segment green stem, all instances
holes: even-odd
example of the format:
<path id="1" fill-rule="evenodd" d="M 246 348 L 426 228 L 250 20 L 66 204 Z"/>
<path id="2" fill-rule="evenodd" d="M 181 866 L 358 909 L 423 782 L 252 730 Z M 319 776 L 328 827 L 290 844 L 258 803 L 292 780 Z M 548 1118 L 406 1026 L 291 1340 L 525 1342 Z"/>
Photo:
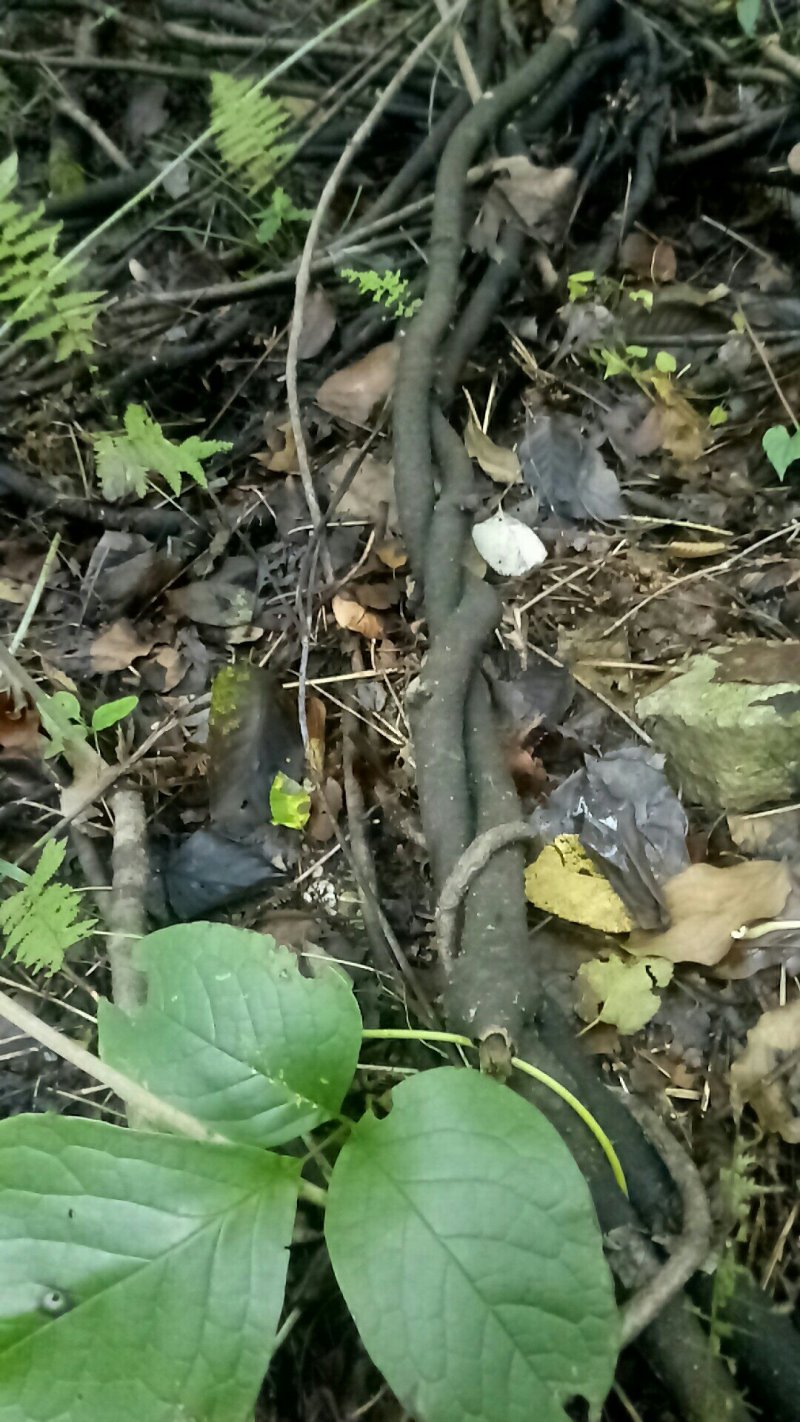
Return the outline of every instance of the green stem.
<path id="1" fill-rule="evenodd" d="M 523 1059 L 512 1057 L 511 1061 L 514 1068 L 531 1077 L 561 1098 L 580 1118 L 596 1139 L 608 1161 L 616 1182 L 627 1197 L 628 1192 L 626 1179 L 618 1156 L 609 1138 L 596 1119 L 575 1095 L 554 1078 Z M 443 1031 L 434 1031 L 411 1029 L 363 1029 L 362 1034 L 363 1039 L 382 1040 L 397 1040 L 446 1043 L 477 1050 L 477 1044 L 464 1035 Z"/>
<path id="2" fill-rule="evenodd" d="M 328 1193 L 326 1189 L 301 1179 L 298 1188 L 298 1194 L 299 1198 L 324 1210 L 327 1204 Z"/>
<path id="3" fill-rule="evenodd" d="M 9 645 L 9 652 L 12 656 L 16 654 L 25 638 L 43 593 L 60 545 L 61 535 L 56 533 L 51 542 L 41 568 L 38 578 L 16 631 Z"/>

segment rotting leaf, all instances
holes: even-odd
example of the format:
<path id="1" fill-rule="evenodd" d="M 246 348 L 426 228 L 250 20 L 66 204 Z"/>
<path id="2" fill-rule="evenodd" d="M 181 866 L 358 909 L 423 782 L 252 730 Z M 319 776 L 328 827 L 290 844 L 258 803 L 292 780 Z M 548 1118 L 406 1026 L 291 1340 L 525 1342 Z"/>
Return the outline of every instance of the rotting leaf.
<path id="1" fill-rule="evenodd" d="M 393 467 L 391 462 L 384 462 L 368 452 L 362 459 L 351 482 L 338 501 L 333 514 L 334 521 L 341 519 L 356 519 L 371 523 L 377 523 L 385 510 L 387 526 L 394 529 L 397 522 Z M 357 454 L 353 447 L 347 449 L 339 460 L 328 471 L 328 478 L 333 494 L 337 491 L 347 475 Z"/>
<path id="2" fill-rule="evenodd" d="M 495 242 L 501 219 L 516 221 L 529 235 L 536 235 L 546 242 L 557 240 L 563 232 L 575 196 L 577 177 L 576 169 L 566 166 L 549 168 L 534 164 L 527 156 L 519 155 L 504 160 L 509 176 L 496 178 L 490 189 L 477 225 L 482 239 L 487 238 L 490 245 Z"/>
<path id="3" fill-rule="evenodd" d="M 764 1013 L 748 1034 L 746 1048 L 731 1067 L 730 1078 L 734 1107 L 739 1110 L 747 1103 L 753 1107 L 763 1128 L 791 1144 L 800 1144 L 800 999 Z"/>
<path id="4" fill-rule="evenodd" d="M 376 405 L 390 394 L 393 388 L 398 354 L 398 347 L 392 342 L 379 345 L 351 365 L 330 375 L 316 391 L 316 403 L 326 412 L 344 420 L 361 425 L 365 424 Z"/>
<path id="5" fill-rule="evenodd" d="M 543 911 L 606 933 L 627 933 L 634 927 L 623 902 L 583 848 L 577 835 L 558 835 L 553 843 L 545 847 L 525 872 L 525 893 L 528 900 Z"/>
<path id="6" fill-rule="evenodd" d="M 322 287 L 317 286 L 308 293 L 303 306 L 302 321 L 297 354 L 299 360 L 306 360 L 315 358 L 327 344 L 336 329 L 336 313 L 328 296 Z"/>
<path id="7" fill-rule="evenodd" d="M 355 598 L 345 594 L 337 594 L 332 600 L 331 606 L 336 623 L 345 630 L 352 631 L 371 640 L 382 638 L 384 634 L 384 623 L 377 614 L 364 608 Z"/>
<path id="8" fill-rule="evenodd" d="M 732 947 L 732 935 L 737 929 L 761 920 L 779 917 L 791 889 L 791 878 L 786 865 L 769 860 L 755 860 L 724 868 L 703 864 L 692 865 L 665 883 L 662 891 L 671 926 L 663 933 L 636 933 L 630 938 L 629 947 L 634 952 L 666 958 L 673 962 L 691 962 L 712 966 L 722 960 Z"/>
<path id="9" fill-rule="evenodd" d="M 613 957 L 582 963 L 578 970 L 576 1010 L 583 1020 L 592 1023 L 599 1021 L 615 1026 L 622 1035 L 630 1035 L 640 1030 L 658 1011 L 660 999 L 654 988 L 666 987 L 673 975 L 673 964 L 662 958 L 652 957 L 637 959 Z"/>
<path id="10" fill-rule="evenodd" d="M 126 619 L 120 619 L 104 628 L 92 642 L 90 652 L 92 670 L 98 673 L 109 673 L 124 670 L 136 660 L 150 654 L 155 640 L 153 636 L 143 637 L 137 631 L 131 622 Z"/>
<path id="11" fill-rule="evenodd" d="M 473 542 L 479 554 L 493 571 L 503 576 L 518 577 L 525 575 L 546 560 L 547 550 L 537 534 L 520 520 L 506 515 L 501 508 L 488 519 L 474 525 L 472 532 Z"/>
<path id="12" fill-rule="evenodd" d="M 671 244 L 665 241 L 655 241 L 641 232 L 635 231 L 628 234 L 622 245 L 621 256 L 625 269 L 642 279 L 648 279 L 658 283 L 668 283 L 675 280 L 677 268 L 676 254 Z"/>
<path id="13" fill-rule="evenodd" d="M 515 451 L 499 445 L 482 430 L 472 410 L 470 410 L 464 437 L 467 453 L 478 462 L 480 468 L 496 482 L 505 485 L 511 485 L 519 482 L 521 478 L 520 461 Z"/>
<path id="14" fill-rule="evenodd" d="M 211 825 L 235 839 L 270 823 L 270 797 L 275 778 L 280 772 L 291 781 L 298 781 L 303 775 L 303 750 L 294 707 L 282 691 L 276 678 L 266 669 L 241 661 L 222 669 L 213 681 L 209 727 L 209 755 L 208 776 Z"/>
<path id="15" fill-rule="evenodd" d="M 571 520 L 611 521 L 621 517 L 625 512 L 617 478 L 592 442 L 584 437 L 577 420 L 561 412 L 551 414 L 536 412 L 527 418 L 525 434 L 519 445 L 519 457 L 524 480 L 546 508 L 560 518 Z"/>

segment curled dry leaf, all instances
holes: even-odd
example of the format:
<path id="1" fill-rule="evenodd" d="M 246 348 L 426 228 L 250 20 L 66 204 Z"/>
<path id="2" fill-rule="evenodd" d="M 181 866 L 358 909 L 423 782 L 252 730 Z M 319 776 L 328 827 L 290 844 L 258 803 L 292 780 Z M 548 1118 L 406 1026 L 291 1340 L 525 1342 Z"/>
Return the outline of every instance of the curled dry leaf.
<path id="1" fill-rule="evenodd" d="M 692 865 L 662 885 L 664 901 L 671 925 L 664 933 L 635 933 L 628 944 L 632 951 L 668 959 L 672 962 L 693 962 L 712 967 L 724 958 L 733 945 L 732 934 L 741 927 L 781 915 L 791 888 L 791 878 L 786 865 L 768 860 L 757 860 L 720 869 L 707 864 Z"/>
<path id="2" fill-rule="evenodd" d="M 683 560 L 697 560 L 726 554 L 731 550 L 728 541 L 699 541 L 695 542 L 683 541 L 673 541 L 666 545 L 664 550 L 671 558 Z"/>
<path id="3" fill-rule="evenodd" d="M 34 754 L 38 752 L 40 744 L 40 720 L 37 711 L 23 698 L 17 705 L 9 692 L 0 692 L 0 749 Z"/>
<path id="4" fill-rule="evenodd" d="M 480 468 L 496 482 L 506 485 L 513 485 L 521 480 L 521 472 L 519 458 L 514 450 L 496 444 L 481 428 L 472 411 L 470 411 L 464 437 L 467 453 L 478 462 Z"/>
<path id="5" fill-rule="evenodd" d="M 355 632 L 369 639 L 378 639 L 384 636 L 384 625 L 380 617 L 375 613 L 366 609 L 351 596 L 344 594 L 337 594 L 333 599 L 331 604 L 334 617 L 338 625 L 346 630 Z"/>
<path id="6" fill-rule="evenodd" d="M 746 1048 L 731 1067 L 730 1076 L 734 1106 L 739 1110 L 745 1104 L 752 1105 L 764 1130 L 777 1134 L 789 1144 L 800 1144 L 800 999 L 791 1003 L 764 1013 L 748 1034 Z"/>
<path id="7" fill-rule="evenodd" d="M 148 638 L 142 638 L 128 619 L 121 619 L 105 627 L 92 644 L 90 650 L 92 669 L 98 673 L 107 673 L 124 670 L 136 659 L 146 656 L 152 649 L 155 640 L 152 636 Z"/>
<path id="8" fill-rule="evenodd" d="M 516 156 L 507 160 L 508 177 L 496 179 L 489 194 L 488 205 L 497 204 L 498 198 L 514 214 L 529 233 L 537 235 L 545 241 L 554 241 L 561 234 L 575 195 L 577 179 L 576 171 L 570 167 L 548 168 L 534 164 L 525 156 Z"/>
<path id="9" fill-rule="evenodd" d="M 546 548 L 535 532 L 524 523 L 498 510 L 494 515 L 473 527 L 472 534 L 473 543 L 481 557 L 492 570 L 503 576 L 514 577 L 523 576 L 544 562 L 547 556 Z"/>
<path id="10" fill-rule="evenodd" d="M 320 408 L 337 417 L 358 424 L 365 424 L 375 406 L 389 395 L 393 388 L 398 352 L 395 343 L 384 343 L 374 348 L 358 361 L 328 377 L 316 392 L 316 401 Z"/>
<path id="11" fill-rule="evenodd" d="M 303 308 L 301 329 L 297 354 L 299 360 L 312 359 L 318 355 L 329 341 L 336 328 L 336 316 L 334 308 L 324 289 L 318 286 L 311 290 L 306 297 Z"/>
<path id="12" fill-rule="evenodd" d="M 394 490 L 394 475 L 392 462 L 385 463 L 368 452 L 363 458 L 352 480 L 336 505 L 333 518 L 362 519 L 366 522 L 376 523 L 382 515 L 382 508 L 386 509 L 387 526 L 392 529 L 397 523 L 397 513 Z M 333 467 L 328 470 L 328 478 L 332 492 L 336 492 L 348 473 L 357 454 L 356 448 L 350 447 Z"/>
<path id="13" fill-rule="evenodd" d="M 667 241 L 654 241 L 643 233 L 634 231 L 625 238 L 621 250 L 621 256 L 625 269 L 640 278 L 658 283 L 667 283 L 676 280 L 677 263 L 674 248 Z"/>
<path id="14" fill-rule="evenodd" d="M 271 472 L 292 473 L 298 471 L 297 447 L 291 423 L 287 422 L 276 427 L 276 432 L 282 436 L 283 442 L 283 448 L 264 453 L 256 453 L 253 457 L 256 461 Z"/>

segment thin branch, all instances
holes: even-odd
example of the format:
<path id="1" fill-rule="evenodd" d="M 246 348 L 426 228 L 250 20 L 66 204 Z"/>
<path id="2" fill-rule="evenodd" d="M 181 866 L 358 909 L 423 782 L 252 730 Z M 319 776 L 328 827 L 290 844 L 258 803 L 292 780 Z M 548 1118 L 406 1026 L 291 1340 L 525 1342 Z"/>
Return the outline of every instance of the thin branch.
<path id="1" fill-rule="evenodd" d="M 286 362 L 286 391 L 291 423 L 296 446 L 300 476 L 310 516 L 315 527 L 321 522 L 321 511 L 314 486 L 302 423 L 297 380 L 297 360 L 305 304 L 308 292 L 317 240 L 340 182 L 355 155 L 369 136 L 384 111 L 409 74 L 442 32 L 461 12 L 463 0 L 459 1 L 428 33 L 406 58 L 348 142 L 325 184 L 308 230 L 297 274 Z"/>
<path id="2" fill-rule="evenodd" d="M 136 1107 L 147 1119 L 165 1129 L 177 1132 L 192 1139 L 217 1144 L 232 1144 L 229 1139 L 204 1125 L 201 1121 L 158 1097 L 126 1075 L 112 1067 L 59 1031 L 43 1022 L 33 1013 L 5 993 L 0 991 L 0 1017 L 4 1018 L 46 1048 L 113 1091 L 119 1098 Z"/>
<path id="3" fill-rule="evenodd" d="M 443 885 L 436 912 L 436 946 L 439 959 L 444 964 L 450 963 L 455 955 L 454 951 L 460 907 L 475 878 L 486 866 L 495 854 L 511 845 L 530 842 L 538 836 L 526 823 L 513 821 L 489 829 L 475 838 L 461 855 Z"/>
<path id="4" fill-rule="evenodd" d="M 133 945 L 145 930 L 144 896 L 147 882 L 148 862 L 145 813 L 141 792 L 130 789 L 117 789 L 110 804 L 114 817 L 114 835 L 112 855 L 113 888 L 108 913 L 109 926 L 112 932 L 107 949 L 111 972 L 113 1001 L 125 1012 L 133 1011 L 144 1002 L 146 995 L 145 977 L 133 966 Z"/>
<path id="5" fill-rule="evenodd" d="M 628 1346 L 649 1326 L 680 1291 L 703 1263 L 709 1253 L 711 1234 L 711 1217 L 704 1187 L 698 1172 L 691 1159 L 667 1128 L 652 1111 L 636 1098 L 626 1097 L 626 1104 L 665 1165 L 680 1194 L 683 1212 L 682 1232 L 667 1262 L 659 1269 L 651 1260 L 642 1262 L 645 1268 L 653 1271 L 639 1290 L 625 1305 L 622 1311 L 622 1347 Z"/>

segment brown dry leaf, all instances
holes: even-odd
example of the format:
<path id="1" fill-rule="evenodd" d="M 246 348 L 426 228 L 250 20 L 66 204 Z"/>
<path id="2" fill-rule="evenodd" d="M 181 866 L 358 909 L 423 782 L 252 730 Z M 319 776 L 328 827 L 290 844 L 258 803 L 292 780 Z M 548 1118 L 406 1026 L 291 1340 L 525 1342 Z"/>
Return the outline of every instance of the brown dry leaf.
<path id="1" fill-rule="evenodd" d="M 172 691 L 184 677 L 188 668 L 186 660 L 177 649 L 169 645 L 164 645 L 157 648 L 141 669 L 142 676 L 153 689 L 165 693 Z"/>
<path id="2" fill-rule="evenodd" d="M 519 218 L 529 233 L 537 235 L 546 241 L 555 240 L 560 234 L 574 199 L 577 180 L 576 171 L 570 167 L 547 168 L 534 164 L 524 155 L 507 159 L 508 177 L 496 179 L 489 194 L 489 204 L 497 193 Z"/>
<path id="3" fill-rule="evenodd" d="M 513 485 L 521 480 L 521 471 L 519 459 L 515 451 L 497 444 L 482 430 L 473 413 L 470 409 L 464 437 L 465 446 L 470 457 L 476 459 L 482 470 L 496 482 L 505 485 Z"/>
<path id="4" fill-rule="evenodd" d="M 271 472 L 290 473 L 297 472 L 298 466 L 297 448 L 294 434 L 290 421 L 276 427 L 277 431 L 283 436 L 284 448 L 266 453 L 258 453 L 253 456 L 258 463 Z"/>
<path id="5" fill-rule="evenodd" d="M 664 933 L 634 932 L 628 946 L 634 952 L 662 957 L 674 962 L 692 962 L 712 966 L 724 958 L 733 945 L 732 934 L 743 926 L 780 916 L 791 889 L 791 877 L 785 864 L 767 860 L 755 860 L 725 868 L 702 864 L 692 865 L 665 883 L 662 891 L 671 926 Z"/>
<path id="6" fill-rule="evenodd" d="M 325 380 L 316 393 L 316 403 L 329 414 L 357 424 L 365 424 L 375 406 L 389 395 L 393 389 L 398 353 L 398 347 L 392 342 L 379 345 L 353 364 L 333 374 Z"/>
<path id="7" fill-rule="evenodd" d="M 397 522 L 397 512 L 395 500 L 393 467 L 391 462 L 385 463 L 368 453 L 364 457 L 351 482 L 335 507 L 334 518 L 360 519 L 370 523 L 377 523 L 382 515 L 382 506 L 386 508 L 387 525 L 392 528 Z M 327 473 L 331 489 L 334 494 L 346 476 L 358 451 L 351 447 L 345 451 L 341 458 Z"/>
<path id="8" fill-rule="evenodd" d="M 384 636 L 384 626 L 382 621 L 376 614 L 365 609 L 351 595 L 337 594 L 333 599 L 331 604 L 334 617 L 338 625 L 346 630 L 355 632 L 369 639 L 378 639 Z"/>
<path id="9" fill-rule="evenodd" d="M 640 278 L 658 283 L 667 283 L 675 280 L 677 268 L 675 250 L 667 241 L 654 241 L 643 233 L 634 231 L 624 239 L 621 251 L 621 256 L 625 269 Z"/>
<path id="10" fill-rule="evenodd" d="M 687 542 L 673 541 L 666 545 L 664 550 L 670 557 L 683 560 L 694 560 L 721 555 L 730 551 L 730 544 L 726 541 Z"/>
<path id="11" fill-rule="evenodd" d="M 306 703 L 306 719 L 308 734 L 308 740 L 306 748 L 306 761 L 308 772 L 314 782 L 321 780 L 324 766 L 325 752 L 326 707 L 322 699 L 316 696 L 308 696 Z"/>
<path id="12" fill-rule="evenodd" d="M 746 1047 L 741 1055 L 733 1064 L 730 1071 L 733 1104 L 737 1110 L 747 1103 L 752 1105 L 764 1130 L 780 1135 L 783 1140 L 791 1144 L 800 1144 L 800 999 L 789 1004 L 764 1013 L 748 1034 Z"/>
<path id="13" fill-rule="evenodd" d="M 318 286 L 312 289 L 306 297 L 303 308 L 301 329 L 298 346 L 297 355 L 299 360 L 312 359 L 318 355 L 329 341 L 336 328 L 336 314 L 330 299 L 322 288 Z"/>
<path id="14" fill-rule="evenodd" d="M 25 701 L 17 706 L 11 694 L 7 692 L 0 692 L 0 746 L 5 750 L 13 749 L 22 753 L 38 753 L 40 740 L 39 730 L 40 722 L 37 711 Z"/>
<path id="15" fill-rule="evenodd" d="M 370 582 L 352 586 L 353 594 L 362 606 L 378 611 L 386 611 L 398 605 L 402 594 L 402 589 L 397 582 Z"/>
<path id="16" fill-rule="evenodd" d="M 147 655 L 152 649 L 154 642 L 153 637 L 142 638 L 128 619 L 120 619 L 104 628 L 92 644 L 90 650 L 92 669 L 99 674 L 124 670 L 135 660 Z"/>
<path id="17" fill-rule="evenodd" d="M 393 571 L 403 568 L 407 563 L 407 554 L 401 541 L 395 538 L 384 541 L 375 550 L 377 556 L 384 565 Z"/>
<path id="18" fill-rule="evenodd" d="M 635 453 L 643 456 L 662 448 L 673 454 L 681 464 L 693 463 L 701 457 L 705 450 L 706 427 L 700 417 L 686 399 L 677 396 L 669 405 L 660 400 L 656 401 L 632 437 L 631 446 Z"/>
<path id="19" fill-rule="evenodd" d="M 311 791 L 311 812 L 306 828 L 307 835 L 318 843 L 327 843 L 335 834 L 335 824 L 341 812 L 344 798 L 342 788 L 334 778 L 328 777 L 321 788 L 316 788 Z"/>
<path id="20" fill-rule="evenodd" d="M 31 594 L 33 585 L 21 583 L 12 579 L 0 577 L 0 602 L 18 605 L 27 604 Z"/>

